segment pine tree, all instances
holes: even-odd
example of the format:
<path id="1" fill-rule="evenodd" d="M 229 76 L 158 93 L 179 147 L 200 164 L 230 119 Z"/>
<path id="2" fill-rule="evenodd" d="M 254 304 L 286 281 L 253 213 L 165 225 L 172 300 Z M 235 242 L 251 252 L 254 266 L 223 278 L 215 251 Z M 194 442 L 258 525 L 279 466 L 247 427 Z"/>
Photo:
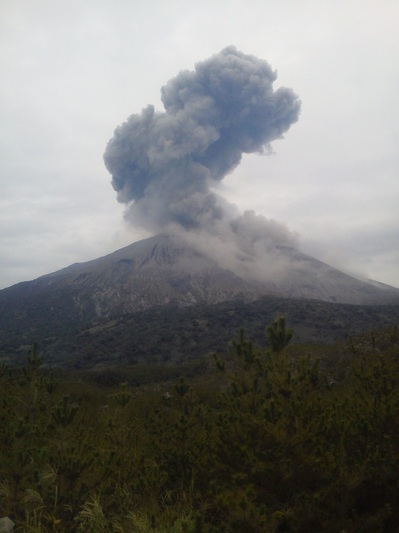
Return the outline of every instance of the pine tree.
<path id="1" fill-rule="evenodd" d="M 288 345 L 292 338 L 294 330 L 287 328 L 285 319 L 283 316 L 279 316 L 270 326 L 267 327 L 267 336 L 273 352 L 279 352 Z"/>

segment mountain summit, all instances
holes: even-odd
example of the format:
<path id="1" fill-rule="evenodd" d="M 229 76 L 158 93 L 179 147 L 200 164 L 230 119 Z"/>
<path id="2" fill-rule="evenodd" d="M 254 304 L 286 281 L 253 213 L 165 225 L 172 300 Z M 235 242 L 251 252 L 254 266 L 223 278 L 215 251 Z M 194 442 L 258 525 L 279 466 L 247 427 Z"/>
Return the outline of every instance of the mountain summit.
<path id="1" fill-rule="evenodd" d="M 116 323 L 124 317 L 157 309 L 178 308 L 183 309 L 190 306 L 203 305 L 211 306 L 233 301 L 245 303 L 253 302 L 263 297 L 362 305 L 399 303 L 399 290 L 379 283 L 359 280 L 295 249 L 287 246 L 276 247 L 270 251 L 270 260 L 285 266 L 279 270 L 264 267 L 269 272 L 275 272 L 274 276 L 263 280 L 246 278 L 220 265 L 204 253 L 173 236 L 159 235 L 132 244 L 106 256 L 88 262 L 75 264 L 32 281 L 20 283 L 0 291 L 0 355 L 6 356 L 9 349 L 14 353 L 35 340 L 45 339 L 56 350 L 58 335 L 76 335 L 95 324 L 100 325 Z"/>
<path id="2" fill-rule="evenodd" d="M 375 282 L 357 279 L 291 247 L 285 246 L 275 247 L 270 254 L 270 260 L 285 266 L 278 271 L 261 281 L 239 275 L 228 269 L 220 267 L 217 262 L 177 238 L 165 235 L 158 235 L 134 243 L 103 257 L 83 263 L 77 263 L 53 273 L 40 277 L 35 280 L 21 283 L 0 291 L 0 307 L 9 304 L 19 307 L 18 302 L 34 301 L 38 297 L 43 305 L 65 307 L 67 298 L 73 306 L 77 314 L 87 318 L 91 316 L 104 316 L 144 310 L 156 305 L 160 306 L 175 303 L 180 307 L 195 304 L 212 304 L 237 299 L 248 301 L 267 295 L 289 298 L 312 299 L 330 302 L 356 304 L 399 303 L 399 289 Z"/>

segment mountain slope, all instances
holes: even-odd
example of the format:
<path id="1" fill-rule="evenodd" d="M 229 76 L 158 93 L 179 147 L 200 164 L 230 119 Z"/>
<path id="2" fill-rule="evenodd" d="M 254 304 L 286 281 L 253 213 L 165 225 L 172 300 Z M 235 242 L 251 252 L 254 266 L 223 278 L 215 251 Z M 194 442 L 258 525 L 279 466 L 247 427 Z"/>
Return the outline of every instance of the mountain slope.
<path id="1" fill-rule="evenodd" d="M 219 267 L 216 262 L 174 238 L 163 236 L 156 236 L 133 244 L 101 258 L 80 264 L 76 264 L 29 282 L 21 283 L 0 291 L 0 356 L 10 352 L 15 353 L 16 347 L 31 344 L 33 340 L 50 339 L 54 354 L 57 350 L 57 339 L 61 336 L 75 336 L 94 325 L 101 325 L 128 315 L 139 313 L 156 308 L 186 308 L 190 306 L 214 305 L 232 301 L 251 302 L 268 295 L 281 298 L 363 305 L 368 304 L 399 304 L 399 290 L 379 284 L 358 280 L 292 248 L 282 247 L 275 249 L 271 260 L 279 259 L 287 267 L 280 275 L 265 282 L 246 280 L 230 271 Z"/>

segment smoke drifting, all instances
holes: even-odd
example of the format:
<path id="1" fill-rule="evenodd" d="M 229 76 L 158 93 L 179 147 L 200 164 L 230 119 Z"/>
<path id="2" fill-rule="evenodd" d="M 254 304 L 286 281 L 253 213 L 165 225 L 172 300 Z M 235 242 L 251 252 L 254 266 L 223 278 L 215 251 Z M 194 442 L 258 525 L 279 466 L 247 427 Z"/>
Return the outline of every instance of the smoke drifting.
<path id="1" fill-rule="evenodd" d="M 280 138 L 299 117 L 300 101 L 291 89 L 283 88 L 273 91 L 273 84 L 277 76 L 266 61 L 242 53 L 233 47 L 227 47 L 218 54 L 196 65 L 195 70 L 181 72 L 161 89 L 164 112 L 157 112 L 150 104 L 139 114 L 135 114 L 115 130 L 114 136 L 108 143 L 104 156 L 105 165 L 112 175 L 112 183 L 119 201 L 128 204 L 127 218 L 133 223 L 153 232 L 177 232 L 193 239 L 198 244 L 207 238 L 207 250 L 210 255 L 213 241 L 216 249 L 221 242 L 232 251 L 229 255 L 239 261 L 257 257 L 261 251 L 280 245 L 293 245 L 296 238 L 282 225 L 250 212 L 242 214 L 212 191 L 212 187 L 234 169 L 239 164 L 244 153 L 269 153 L 272 141 Z"/>

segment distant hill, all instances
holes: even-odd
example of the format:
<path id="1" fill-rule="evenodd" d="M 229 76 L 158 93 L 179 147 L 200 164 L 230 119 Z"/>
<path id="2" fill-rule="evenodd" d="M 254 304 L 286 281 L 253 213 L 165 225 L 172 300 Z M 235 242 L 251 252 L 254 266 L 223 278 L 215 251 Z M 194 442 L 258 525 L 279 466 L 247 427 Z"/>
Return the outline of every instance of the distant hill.
<path id="1" fill-rule="evenodd" d="M 290 265 L 289 271 L 278 279 L 264 282 L 246 280 L 229 270 L 220 268 L 215 261 L 171 237 L 157 236 L 133 244 L 99 259 L 71 266 L 29 282 L 24 282 L 0 291 L 0 358 L 10 361 L 19 361 L 33 341 L 40 341 L 47 362 L 89 366 L 100 362 L 144 360 L 148 357 L 163 357 L 157 350 L 166 358 L 200 355 L 204 350 L 216 349 L 215 334 L 226 343 L 221 332 L 225 323 L 226 334 L 250 321 L 251 313 L 256 312 L 266 325 L 278 311 L 291 314 L 304 340 L 316 340 L 315 329 L 322 324 L 330 336 L 334 329 L 345 333 L 356 315 L 357 331 L 361 331 L 360 322 L 373 328 L 372 317 L 381 323 L 395 322 L 399 305 L 399 290 L 379 283 L 359 280 L 292 248 L 282 247 L 277 251 Z M 367 311 L 360 311 L 360 306 L 367 306 Z M 194 329 L 201 339 L 195 340 Z M 335 317 L 328 324 L 327 316 Z"/>

